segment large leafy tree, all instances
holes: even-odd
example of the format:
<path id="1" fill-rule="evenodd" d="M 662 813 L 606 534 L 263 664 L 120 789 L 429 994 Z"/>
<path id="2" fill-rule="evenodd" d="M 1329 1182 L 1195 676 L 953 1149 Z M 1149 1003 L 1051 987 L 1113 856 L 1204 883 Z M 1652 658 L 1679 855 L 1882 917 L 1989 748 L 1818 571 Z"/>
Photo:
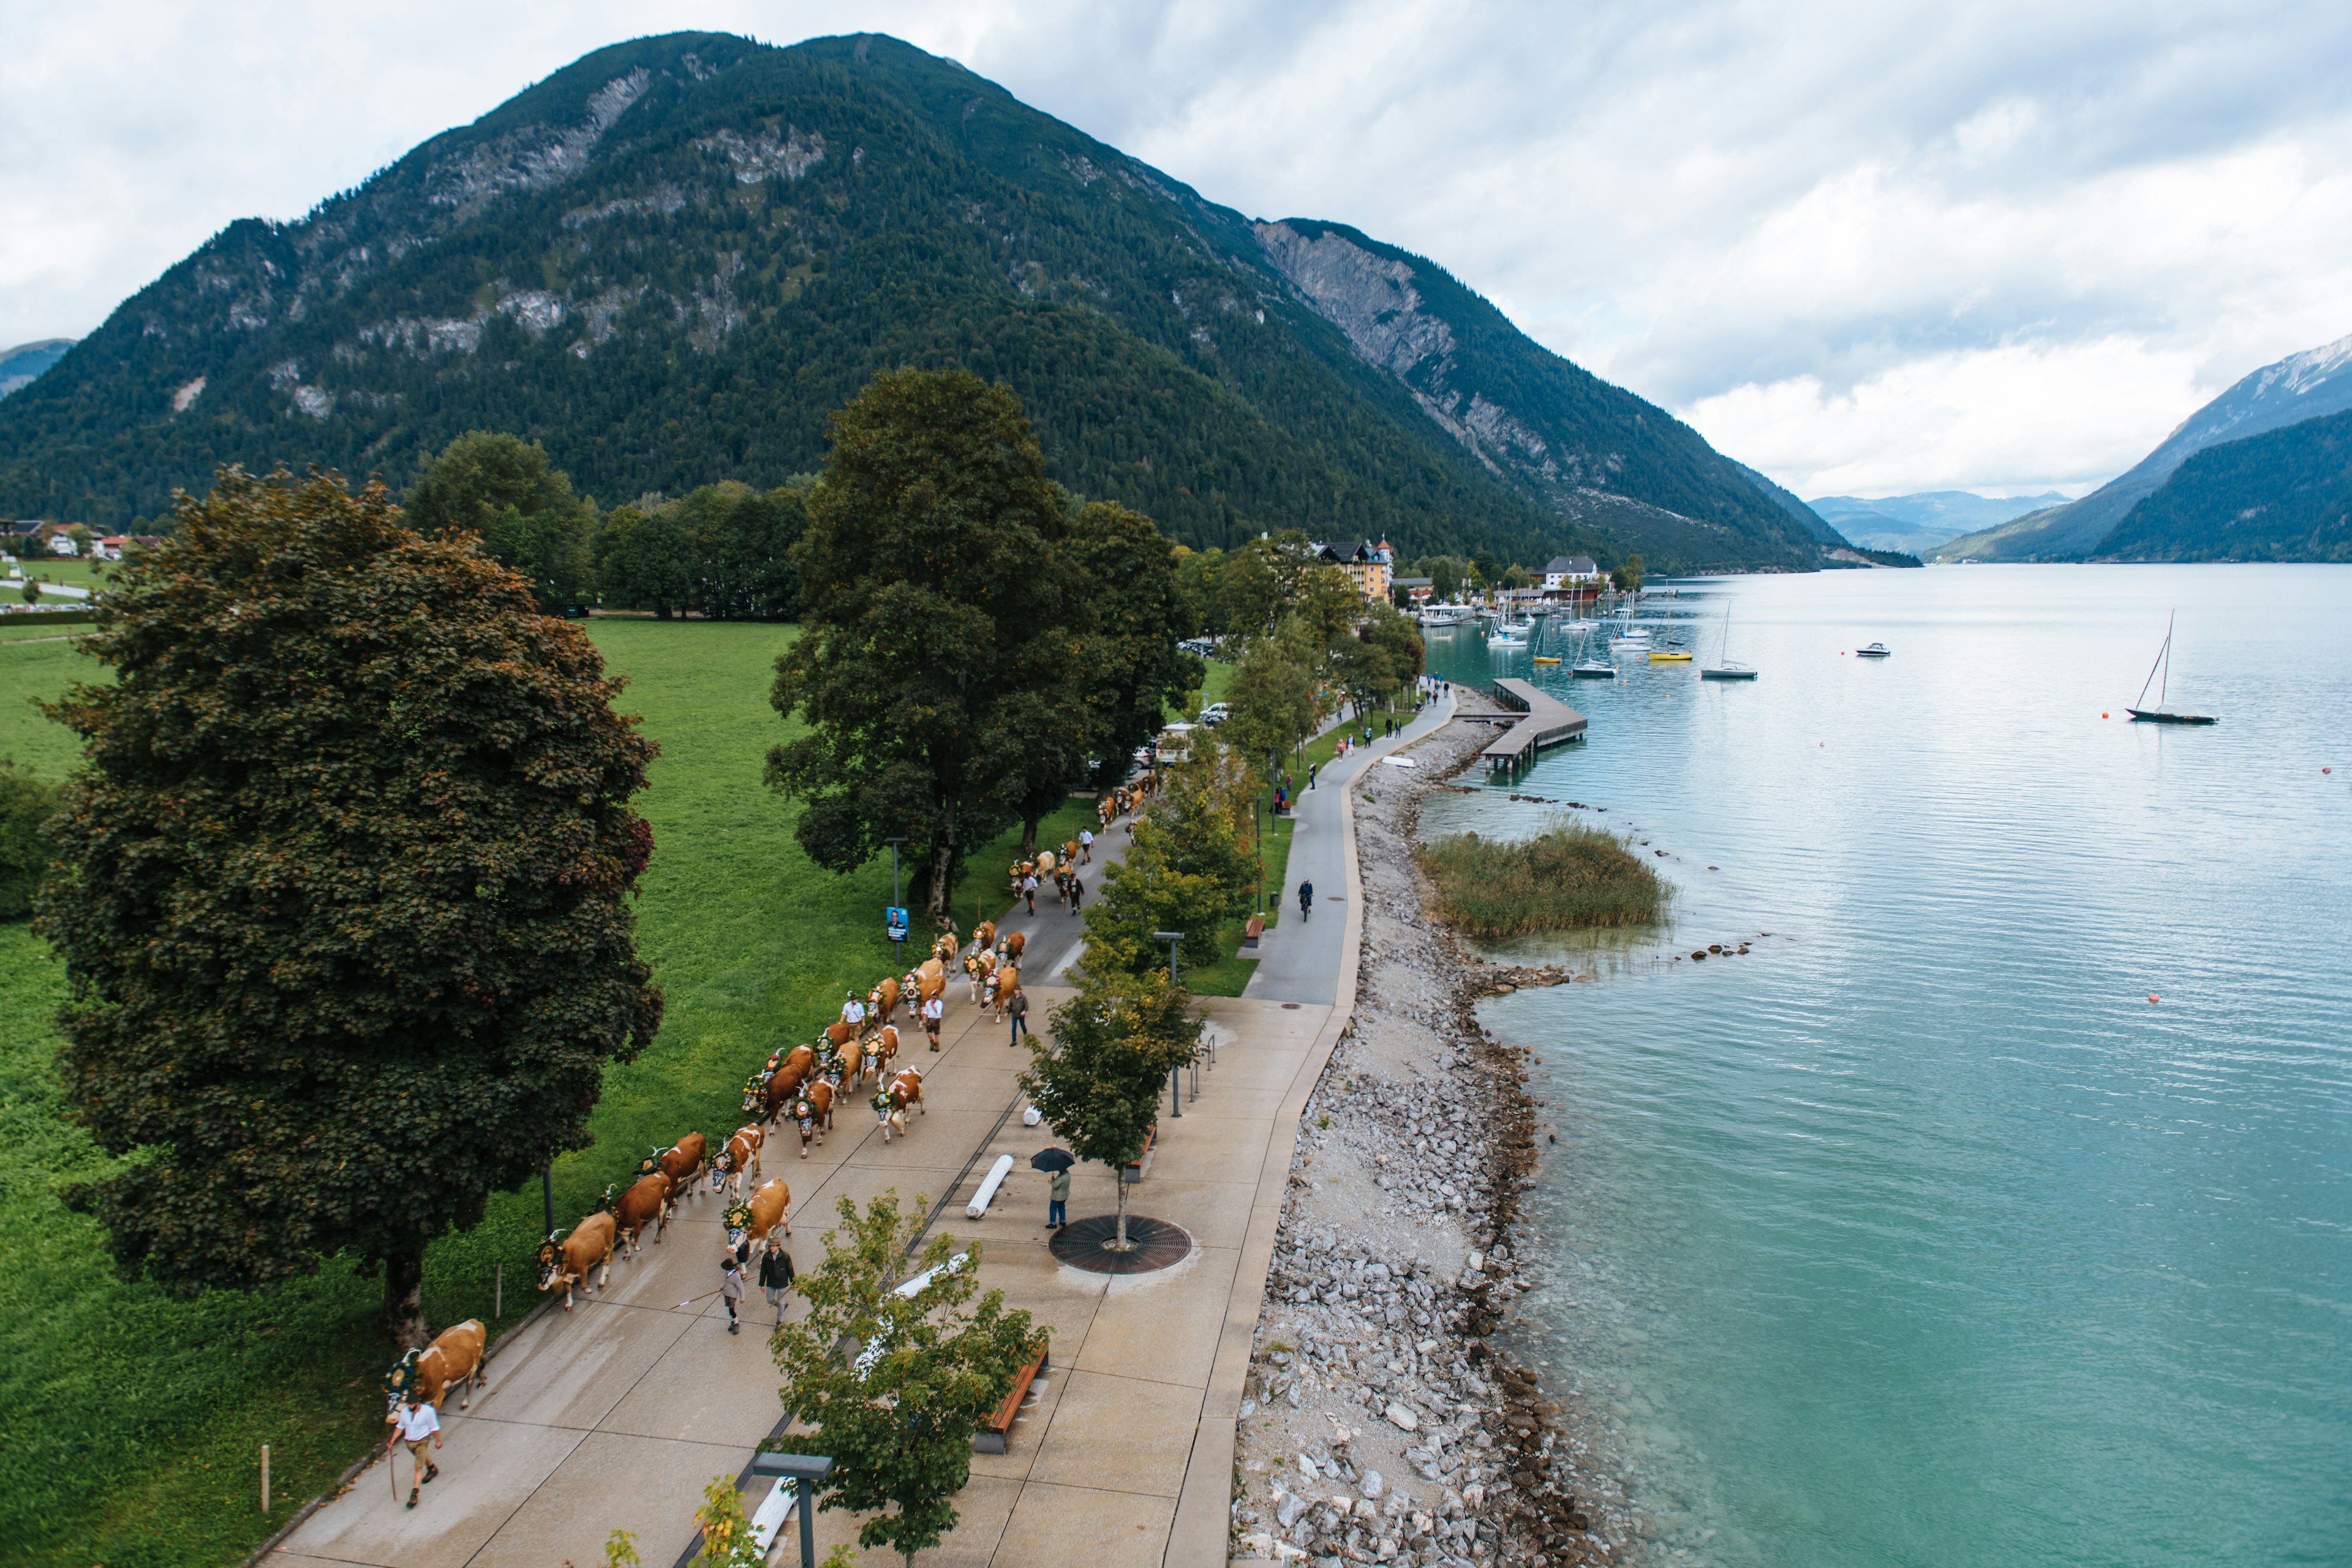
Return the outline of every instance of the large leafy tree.
<path id="1" fill-rule="evenodd" d="M 772 787 L 806 803 L 795 836 L 815 862 L 835 871 L 854 870 L 894 836 L 922 845 L 919 884 L 932 919 L 945 922 L 956 874 L 967 852 L 1012 820 L 1035 787 L 1034 755 L 1083 745 L 1092 717 L 1074 682 L 1085 645 L 1086 611 L 1078 575 L 1057 549 L 1066 532 L 1065 506 L 1014 395 L 964 372 L 887 371 L 835 416 L 826 475 L 809 497 L 809 528 L 793 555 L 804 586 L 803 635 L 781 659 L 771 702 L 782 716 L 804 718 L 809 732 L 771 750 L 766 774 Z"/>
<path id="2" fill-rule="evenodd" d="M 450 523 L 479 532 L 485 551 L 530 581 L 543 606 L 556 610 L 586 603 L 593 589 L 593 509 L 574 495 L 570 480 L 539 444 L 499 432 L 473 431 L 457 437 L 428 461 L 405 498 L 404 510 L 414 526 L 431 531 Z"/>
<path id="3" fill-rule="evenodd" d="M 1091 502 L 1073 520 L 1064 552 L 1082 576 L 1093 637 L 1080 671 L 1097 717 L 1097 783 L 1109 784 L 1123 775 L 1129 753 L 1161 729 L 1169 704 L 1183 707 L 1203 681 L 1202 661 L 1178 647 L 1190 618 L 1179 574 L 1176 550 L 1148 517 L 1114 502 Z"/>
<path id="4" fill-rule="evenodd" d="M 662 621 L 682 614 L 695 604 L 700 565 L 691 534 L 669 509 L 658 510 L 649 514 L 632 507 L 622 507 L 610 516 L 599 544 L 602 551 L 601 585 L 607 599 L 618 606 L 651 608 Z"/>
<path id="5" fill-rule="evenodd" d="M 648 826 L 629 808 L 655 748 L 609 705 L 620 688 L 579 629 L 540 613 L 530 586 L 458 532 L 428 539 L 408 529 L 381 486 L 349 494 L 336 476 L 251 478 L 228 468 L 205 501 L 184 500 L 173 540 L 125 561 L 88 646 L 117 679 L 75 689 L 51 710 L 87 742 L 86 764 L 68 787 L 38 919 L 69 974 L 60 1064 L 79 1119 L 106 1150 L 135 1160 L 76 1194 L 105 1221 L 119 1266 L 175 1291 L 277 1286 L 340 1250 L 384 1266 L 388 1326 L 403 1342 L 420 1343 L 422 1250 L 437 1233 L 479 1220 L 488 1193 L 516 1186 L 557 1152 L 583 1146 L 604 1063 L 631 1057 L 656 1030 L 662 1002 L 635 951 L 629 895 L 652 849 Z"/>
<path id="6" fill-rule="evenodd" d="M 1190 1012 L 1190 996 L 1164 968 L 1135 973 L 1097 969 L 1090 959 L 1076 994 L 1050 1014 L 1051 1037 L 1031 1042 L 1032 1067 L 1019 1078 L 1024 1094 L 1078 1159 L 1109 1164 L 1115 1176 L 1139 1156 L 1173 1070 L 1192 1063 L 1199 1055 L 1203 1022 Z M 1127 1247 L 1127 1182 L 1118 1178 L 1117 1246 Z"/>
<path id="7" fill-rule="evenodd" d="M 794 1447 L 831 1457 L 835 1463 L 821 1486 L 820 1507 L 871 1512 L 857 1534 L 861 1547 L 895 1549 L 906 1558 L 937 1544 L 958 1521 L 953 1500 L 970 1477 L 971 1436 L 1001 1401 L 1036 1342 L 1029 1313 L 1005 1308 L 1001 1290 L 979 1291 L 977 1243 L 951 1265 L 952 1245 L 945 1235 L 932 1237 L 916 1263 L 924 1283 L 902 1296 L 900 1270 L 922 1230 L 923 1201 L 903 1214 L 893 1190 L 875 1198 L 863 1211 L 845 1194 L 838 1200 L 839 1226 L 824 1235 L 825 1259 L 797 1280 L 810 1310 L 775 1331 L 770 1347 L 785 1378 L 782 1400 L 806 1430 L 793 1436 Z"/>
<path id="8" fill-rule="evenodd" d="M 708 618 L 735 620 L 787 620 L 799 612 L 799 577 L 790 560 L 790 550 L 804 531 L 807 519 L 803 496 L 792 488 L 761 492 L 732 481 L 697 489 L 674 504 L 675 516 L 692 543 L 699 579 L 698 607 Z"/>

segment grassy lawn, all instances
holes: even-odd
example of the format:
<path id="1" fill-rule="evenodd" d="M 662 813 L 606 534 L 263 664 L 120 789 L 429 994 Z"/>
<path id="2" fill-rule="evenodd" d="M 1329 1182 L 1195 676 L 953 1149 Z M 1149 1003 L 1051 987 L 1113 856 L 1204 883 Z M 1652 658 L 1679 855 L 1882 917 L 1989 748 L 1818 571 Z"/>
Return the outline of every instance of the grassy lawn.
<path id="1" fill-rule="evenodd" d="M 37 700 L 55 700 L 74 681 L 102 679 L 106 671 L 80 656 L 67 633 L 90 630 L 85 626 L 43 629 L 0 625 L 0 634 L 23 633 L 0 644 L 0 754 L 51 777 L 62 777 L 79 752 L 79 742 L 69 731 L 47 721 L 32 704 Z M 45 640 L 25 640 L 38 631 Z"/>
<path id="2" fill-rule="evenodd" d="M 0 1241 L 0 1562 L 65 1568 L 228 1563 L 243 1555 L 381 1436 L 377 1378 L 393 1357 L 373 1323 L 381 1288 L 341 1259 L 270 1299 L 225 1291 L 191 1303 L 113 1279 L 96 1224 L 63 1206 L 58 1187 L 107 1163 L 88 1139 L 63 1121 L 48 1019 L 63 994 L 62 970 L 20 924 L 0 928 L 0 1184 L 11 1221 Z M 657 842 L 639 905 L 640 940 L 667 995 L 664 1030 L 638 1061 L 612 1069 L 591 1124 L 596 1145 L 555 1165 L 557 1223 L 569 1226 L 647 1148 L 694 1130 L 722 1134 L 740 1123 L 740 1084 L 772 1047 L 806 1038 L 835 1010 L 843 984 L 868 985 L 892 964 L 881 917 L 891 890 L 887 858 L 844 879 L 814 868 L 792 840 L 795 808 L 770 795 L 760 778 L 765 749 L 783 733 L 766 700 L 773 658 L 794 633 L 778 626 L 611 620 L 590 627 L 613 669 L 632 677 L 624 703 L 664 749 L 639 804 Z M 505 1322 L 535 1306 L 526 1261 L 541 1233 L 541 1197 L 536 1184 L 493 1199 L 481 1226 L 443 1238 L 428 1252 L 425 1304 L 435 1324 L 490 1315 L 494 1267 L 506 1262 Z M 24 700 L 96 672 L 65 642 L 0 650 L 0 753 L 61 776 L 75 746 Z M 1002 875 L 1016 834 L 978 851 L 955 902 L 966 920 L 976 898 L 1003 911 Z M 276 1507 L 266 1521 L 257 1508 L 258 1447 L 270 1443 Z M 1075 801 L 1041 829 L 1053 841 L 1073 836 L 1092 807 Z"/>
<path id="3" fill-rule="evenodd" d="M 86 589 L 100 585 L 105 581 L 104 574 L 111 571 L 119 563 L 97 562 L 77 558 L 36 556 L 19 562 L 22 574 L 46 584 L 60 584 Z"/>

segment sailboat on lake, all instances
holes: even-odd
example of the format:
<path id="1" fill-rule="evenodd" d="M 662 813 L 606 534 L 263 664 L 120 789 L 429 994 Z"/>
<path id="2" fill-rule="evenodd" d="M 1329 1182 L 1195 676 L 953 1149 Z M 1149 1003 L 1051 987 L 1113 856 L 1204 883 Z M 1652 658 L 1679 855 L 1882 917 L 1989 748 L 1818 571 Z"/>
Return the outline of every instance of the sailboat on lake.
<path id="1" fill-rule="evenodd" d="M 2168 694 L 2168 662 L 2173 641 L 2173 622 L 2177 615 L 2168 617 L 2167 636 L 2135 704 L 2144 703 L 2147 685 L 2158 683 L 2159 669 L 2163 675 L 2158 704 L 2154 709 L 2135 705 L 2127 709 L 2132 721 L 2184 725 L 2210 725 L 2218 721 L 2214 716 L 2173 710 L 2165 706 Z"/>
<path id="2" fill-rule="evenodd" d="M 1727 598 L 1722 635 L 1718 651 L 1718 660 L 1715 666 L 1701 668 L 1702 679 L 1727 681 L 1754 680 L 1758 671 L 1747 664 L 1727 659 L 1727 635 L 1731 605 Z"/>

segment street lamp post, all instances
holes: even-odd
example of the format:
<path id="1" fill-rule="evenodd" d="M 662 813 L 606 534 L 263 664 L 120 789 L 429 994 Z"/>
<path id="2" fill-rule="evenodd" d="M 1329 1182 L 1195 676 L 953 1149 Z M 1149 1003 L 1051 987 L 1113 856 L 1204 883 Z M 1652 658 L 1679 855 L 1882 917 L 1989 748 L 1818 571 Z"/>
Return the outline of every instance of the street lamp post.
<path id="1" fill-rule="evenodd" d="M 1154 940 L 1169 942 L 1171 986 L 1177 982 L 1177 945 L 1186 934 L 1181 931 L 1157 931 L 1152 933 Z M 1171 1066 L 1171 1107 L 1173 1117 L 1181 1118 L 1181 1068 Z"/>
<path id="2" fill-rule="evenodd" d="M 894 910 L 902 907 L 899 847 L 908 841 L 904 836 L 885 839 L 891 848 L 893 867 L 893 896 L 891 907 Z M 894 936 L 894 942 L 902 941 L 901 937 Z"/>
<path id="3" fill-rule="evenodd" d="M 754 1454 L 750 1468 L 750 1474 L 773 1476 L 794 1485 L 799 1516 L 802 1568 L 815 1568 L 814 1518 L 815 1484 L 827 1477 L 834 1461 L 828 1457 L 761 1452 Z"/>

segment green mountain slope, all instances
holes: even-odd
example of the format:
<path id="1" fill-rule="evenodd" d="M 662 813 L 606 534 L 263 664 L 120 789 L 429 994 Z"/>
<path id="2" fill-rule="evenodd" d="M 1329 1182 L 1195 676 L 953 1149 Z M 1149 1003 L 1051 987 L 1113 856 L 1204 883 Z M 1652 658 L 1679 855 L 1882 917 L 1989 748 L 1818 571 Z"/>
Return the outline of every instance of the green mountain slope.
<path id="1" fill-rule="evenodd" d="M 2181 462 L 2159 488 L 2141 500 L 2095 550 L 2095 559 L 2137 561 L 2352 561 L 2352 412 L 2328 416 L 2200 450 Z"/>
<path id="2" fill-rule="evenodd" d="M 218 463 L 320 462 L 405 483 L 425 452 L 475 426 L 530 436 L 605 503 L 730 478 L 766 487 L 821 463 L 825 416 L 885 364 L 961 364 L 1010 384 L 1026 402 L 1057 479 L 1079 492 L 1127 501 L 1192 545 L 1230 544 L 1268 527 L 1391 540 L 1408 554 L 1483 547 L 1524 562 L 1569 549 L 1643 552 L 1654 569 L 1811 567 L 1815 542 L 1679 421 L 1544 351 L 1434 265 L 1326 225 L 1255 225 L 949 63 L 883 37 L 821 39 L 785 49 L 703 33 L 637 40 L 593 53 L 290 224 L 237 222 L 130 300 L 37 381 L 0 405 L 0 513 L 67 517 L 111 527 L 162 510 L 173 486 L 202 487 Z M 1321 286 L 1300 249 L 1327 260 L 1365 258 L 1414 303 L 1410 331 L 1440 345 L 1419 358 L 1377 353 L 1344 290 Z"/>
<path id="3" fill-rule="evenodd" d="M 2021 561 L 2079 560 L 2105 550 L 2104 542 L 2142 500 L 2154 494 L 2179 467 L 2200 450 L 2352 409 L 2352 336 L 2294 354 L 2251 373 L 2190 416 L 2146 458 L 2130 469 L 2078 500 L 2055 505 L 1937 546 L 1934 553 L 1945 560 Z"/>

